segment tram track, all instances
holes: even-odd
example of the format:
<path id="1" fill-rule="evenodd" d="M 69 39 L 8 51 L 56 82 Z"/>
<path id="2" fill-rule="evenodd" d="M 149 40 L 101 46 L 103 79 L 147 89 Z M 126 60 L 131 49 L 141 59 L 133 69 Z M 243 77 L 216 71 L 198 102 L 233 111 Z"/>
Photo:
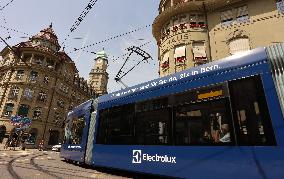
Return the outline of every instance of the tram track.
<path id="1" fill-rule="evenodd" d="M 39 171 L 55 178 L 59 179 L 63 179 L 63 178 L 56 175 L 52 173 L 48 170 L 45 169 L 39 165 L 35 163 L 35 158 L 40 157 L 45 155 L 49 155 L 47 154 L 44 153 L 44 154 L 33 156 L 30 160 L 30 164 L 33 166 Z"/>
<path id="2" fill-rule="evenodd" d="M 16 172 L 13 167 L 13 163 L 20 158 L 26 157 L 29 155 L 24 155 L 14 158 L 8 162 L 7 167 L 9 173 L 12 177 L 14 179 L 21 179 L 21 178 Z"/>
<path id="3" fill-rule="evenodd" d="M 59 179 L 63 179 L 63 178 L 56 175 L 52 173 L 50 172 L 52 171 L 47 170 L 35 163 L 35 159 L 39 157 L 41 157 L 47 155 L 47 154 L 43 153 L 45 154 L 39 154 L 35 155 L 28 160 L 30 160 L 29 164 L 31 167 L 32 168 L 28 168 L 32 170 L 38 171 L 49 176 L 53 178 Z M 15 166 L 15 161 L 19 160 L 19 159 L 27 157 L 29 155 L 22 155 L 17 157 L 16 157 L 9 161 L 6 165 L 7 165 L 7 169 L 9 173 L 13 179 L 22 179 L 22 178 L 19 173 L 15 170 L 15 167 L 20 167 L 16 165 Z"/>

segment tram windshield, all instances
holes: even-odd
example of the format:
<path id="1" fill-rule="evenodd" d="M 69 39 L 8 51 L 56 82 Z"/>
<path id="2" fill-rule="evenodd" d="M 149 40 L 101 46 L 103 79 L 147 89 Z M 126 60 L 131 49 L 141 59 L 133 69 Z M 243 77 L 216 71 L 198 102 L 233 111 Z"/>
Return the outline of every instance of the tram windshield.
<path id="1" fill-rule="evenodd" d="M 80 144 L 82 140 L 83 132 L 83 130 L 86 124 L 85 120 L 84 115 L 78 116 L 74 115 L 71 120 L 71 121 L 68 122 L 65 127 L 65 143 L 68 144 Z"/>

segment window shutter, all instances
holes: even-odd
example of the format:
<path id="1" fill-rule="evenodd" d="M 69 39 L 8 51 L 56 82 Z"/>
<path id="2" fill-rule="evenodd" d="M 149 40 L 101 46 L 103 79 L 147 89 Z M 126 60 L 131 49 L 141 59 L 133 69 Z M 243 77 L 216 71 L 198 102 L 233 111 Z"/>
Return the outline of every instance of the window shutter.
<path id="1" fill-rule="evenodd" d="M 169 60 L 169 52 L 166 52 L 164 55 L 161 63 L 163 63 Z"/>
<path id="2" fill-rule="evenodd" d="M 232 41 L 229 43 L 230 53 L 231 54 L 233 55 L 237 53 L 250 50 L 249 41 L 249 39 L 247 38 L 240 38 L 236 39 Z"/>
<path id="3" fill-rule="evenodd" d="M 185 46 L 181 46 L 176 48 L 175 49 L 174 58 L 183 57 L 185 57 L 186 54 L 185 51 L 186 53 L 185 49 L 186 51 Z"/>
<path id="4" fill-rule="evenodd" d="M 204 43 L 202 42 L 194 42 L 193 45 L 193 51 L 194 59 L 201 58 L 205 60 L 208 59 L 205 57 L 207 57 Z"/>

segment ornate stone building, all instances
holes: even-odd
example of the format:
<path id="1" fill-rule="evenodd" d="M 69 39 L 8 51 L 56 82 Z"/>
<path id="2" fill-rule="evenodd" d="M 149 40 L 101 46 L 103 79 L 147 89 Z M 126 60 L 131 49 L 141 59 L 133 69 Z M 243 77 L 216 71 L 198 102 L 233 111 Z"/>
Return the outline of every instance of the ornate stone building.
<path id="1" fill-rule="evenodd" d="M 90 85 L 96 92 L 99 96 L 105 94 L 107 94 L 107 87 L 108 79 L 109 79 L 107 71 L 108 63 L 107 55 L 106 55 L 105 51 L 102 51 L 97 53 L 97 57 L 96 57 L 94 66 L 90 73 L 89 74 L 89 81 L 88 81 Z"/>
<path id="2" fill-rule="evenodd" d="M 173 73 L 198 65 L 261 46 L 267 46 L 272 43 L 284 41 L 284 34 L 280 32 L 284 29 L 284 0 L 161 0 L 159 7 L 159 14 L 156 18 L 153 24 L 153 34 L 157 41 L 159 48 L 158 56 L 160 64 L 159 71 L 160 76 L 164 76 Z"/>
<path id="3" fill-rule="evenodd" d="M 61 141 L 64 124 L 68 111 L 77 105 L 95 96 L 95 91 L 88 85 L 86 80 L 78 76 L 78 71 L 73 61 L 64 51 L 59 51 L 60 47 L 58 39 L 51 26 L 41 31 L 36 35 L 32 37 L 26 42 L 22 42 L 12 47 L 13 51 L 6 46 L 1 52 L 2 59 L 0 62 L 0 125 L 2 130 L 6 130 L 8 136 L 14 128 L 10 123 L 10 119 L 12 115 L 17 116 L 26 116 L 32 120 L 31 127 L 24 132 L 29 134 L 29 142 L 32 147 L 37 146 L 40 140 L 44 138 L 45 145 L 53 145 Z"/>

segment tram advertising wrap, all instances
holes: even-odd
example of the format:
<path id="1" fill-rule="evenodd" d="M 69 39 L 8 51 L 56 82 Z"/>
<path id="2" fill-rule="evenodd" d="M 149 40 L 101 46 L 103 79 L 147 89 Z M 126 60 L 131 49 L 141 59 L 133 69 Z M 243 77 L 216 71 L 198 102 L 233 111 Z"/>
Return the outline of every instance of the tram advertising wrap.
<path id="1" fill-rule="evenodd" d="M 174 74 L 157 79 L 92 99 L 78 106 L 68 114 L 65 130 L 65 142 L 62 147 L 60 156 L 66 160 L 100 167 L 113 168 L 138 173 L 181 178 L 268 178 L 284 178 L 283 168 L 284 164 L 284 121 L 283 117 L 284 101 L 283 69 L 284 63 L 284 44 L 276 44 L 269 47 L 256 49 L 202 65 Z"/>

